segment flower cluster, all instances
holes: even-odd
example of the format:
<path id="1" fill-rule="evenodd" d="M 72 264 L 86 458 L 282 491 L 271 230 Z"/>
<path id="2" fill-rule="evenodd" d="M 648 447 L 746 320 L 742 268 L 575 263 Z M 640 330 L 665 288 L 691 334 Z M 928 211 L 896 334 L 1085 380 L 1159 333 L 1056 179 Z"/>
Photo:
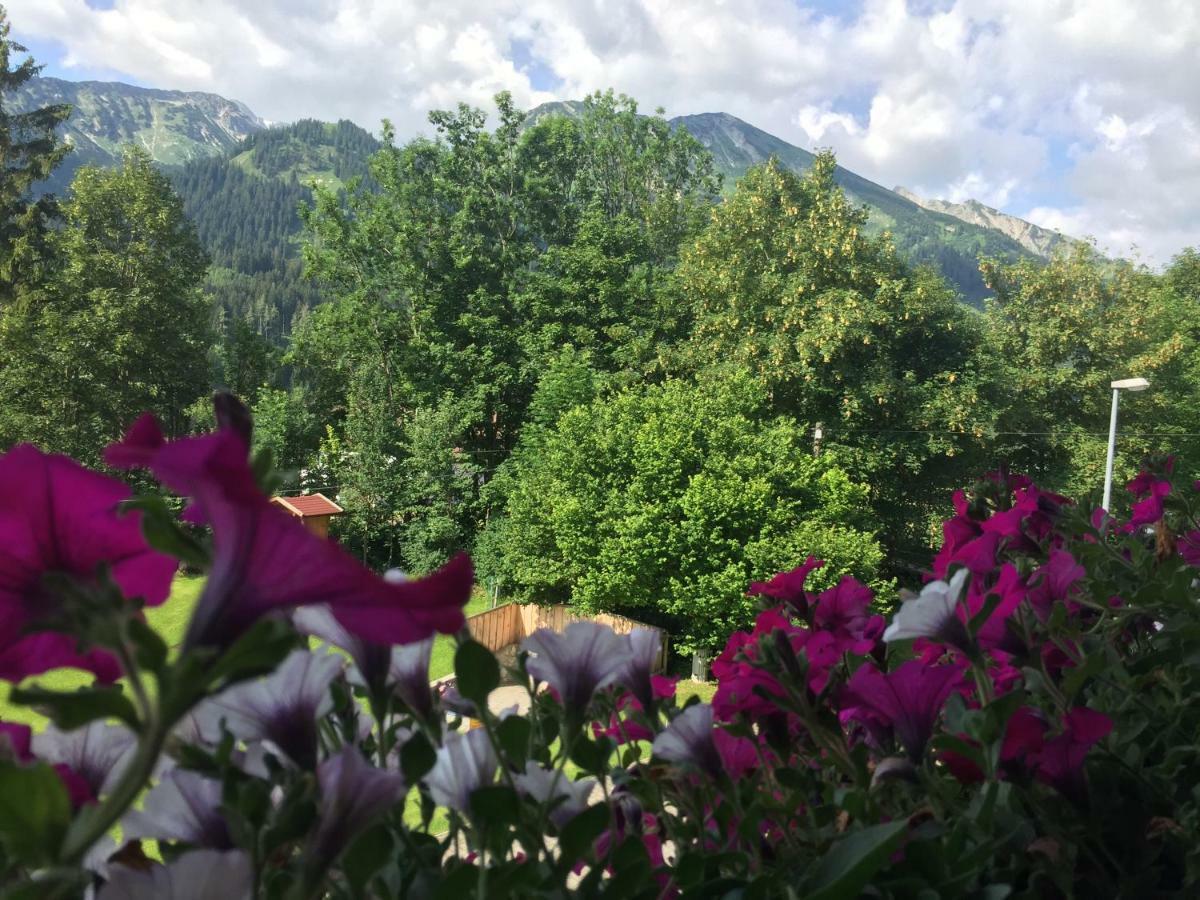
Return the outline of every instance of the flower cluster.
<path id="1" fill-rule="evenodd" d="M 213 898 L 420 896 L 928 896 L 1189 895 L 1200 883 L 1200 802 L 1192 787 L 1200 767 L 1200 581 L 1200 484 L 1176 490 L 1173 460 L 1154 460 L 1130 487 L 1134 509 L 1125 522 L 1002 473 L 957 494 L 927 579 L 891 609 L 849 575 L 822 592 L 806 589 L 816 558 L 748 588 L 762 608 L 712 664 L 716 690 L 706 703 L 655 670 L 663 648 L 657 629 L 621 634 L 589 620 L 526 637 L 508 671 L 463 629 L 472 568 L 464 556 L 423 578 L 376 574 L 272 507 L 261 487 L 262 467 L 250 452 L 246 411 L 222 397 L 216 433 L 168 441 L 151 418 L 140 420 L 106 457 L 114 468 L 141 467 L 189 502 L 182 516 L 66 459 L 21 446 L 1 458 L 0 525 L 0 676 L 14 683 L 11 699 L 42 710 L 55 724 L 39 732 L 0 722 L 0 878 L 33 896 L 164 897 Z M 163 602 L 178 559 L 208 572 L 181 647 L 168 648 L 144 621 L 143 607 Z M 428 674 L 434 634 L 456 638 L 454 688 L 433 691 Z M 64 665 L 94 673 L 92 687 L 61 694 L 22 681 Z"/>

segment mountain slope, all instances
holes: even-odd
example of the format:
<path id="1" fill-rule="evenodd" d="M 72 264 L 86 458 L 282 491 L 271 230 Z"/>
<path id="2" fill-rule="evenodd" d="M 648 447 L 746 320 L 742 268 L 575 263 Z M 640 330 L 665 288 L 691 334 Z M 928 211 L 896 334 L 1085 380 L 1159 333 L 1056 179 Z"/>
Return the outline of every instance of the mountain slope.
<path id="1" fill-rule="evenodd" d="M 870 208 L 869 228 L 876 232 L 889 231 L 900 254 L 913 263 L 934 265 L 973 305 L 989 294 L 978 271 L 978 258 L 982 255 L 1016 258 L 1028 255 L 1032 252 L 1004 231 L 924 207 L 908 197 L 883 187 L 839 166 L 835 178 L 849 196 Z M 726 113 L 709 113 L 678 117 L 671 120 L 672 124 L 685 128 L 712 152 L 718 169 L 725 177 L 727 190 L 749 168 L 773 156 L 786 166 L 798 172 L 805 172 L 816 158 L 810 153 Z"/>
<path id="2" fill-rule="evenodd" d="M 246 320 L 271 341 L 282 343 L 300 316 L 322 300 L 316 284 L 303 278 L 297 239 L 302 226 L 297 209 L 311 201 L 313 183 L 337 186 L 352 178 L 367 176 L 367 161 L 380 145 L 368 132 L 345 120 L 334 124 L 307 120 L 259 131 L 218 156 L 196 160 L 172 172 L 172 180 L 213 261 L 208 287 L 219 309 Z"/>
<path id="3" fill-rule="evenodd" d="M 875 233 L 890 232 L 898 252 L 911 263 L 933 265 L 971 303 L 978 306 L 989 293 L 978 271 L 979 256 L 995 256 L 1012 259 L 1041 254 L 1014 237 L 1008 224 L 999 228 L 937 209 L 928 208 L 911 197 L 886 188 L 839 166 L 834 177 L 849 196 L 870 208 L 869 229 Z M 815 155 L 726 113 L 708 113 L 670 118 L 672 126 L 685 128 L 712 153 L 716 169 L 723 175 L 727 193 L 748 169 L 773 157 L 792 170 L 803 173 L 814 163 Z M 583 111 L 582 101 L 555 101 L 538 106 L 527 115 L 527 126 L 552 116 L 578 117 Z"/>
<path id="4" fill-rule="evenodd" d="M 75 171 L 83 164 L 111 165 L 118 159 L 123 145 L 133 143 L 145 148 L 156 162 L 165 165 L 176 165 L 225 152 L 246 137 L 264 128 L 265 124 L 242 103 L 207 93 L 160 90 L 138 87 L 116 82 L 73 82 L 41 76 L 30 81 L 15 93 L 12 103 L 15 110 L 22 111 L 51 104 L 68 103 L 74 108 L 62 132 L 75 149 L 47 184 L 46 189 L 61 194 L 70 183 Z"/>
<path id="5" fill-rule="evenodd" d="M 897 186 L 894 192 L 927 210 L 952 216 L 967 223 L 993 229 L 1009 236 L 1035 255 L 1046 258 L 1050 258 L 1080 242 L 1057 231 L 1045 228 L 993 208 L 973 199 L 958 203 L 937 199 L 923 198 L 905 188 Z"/>

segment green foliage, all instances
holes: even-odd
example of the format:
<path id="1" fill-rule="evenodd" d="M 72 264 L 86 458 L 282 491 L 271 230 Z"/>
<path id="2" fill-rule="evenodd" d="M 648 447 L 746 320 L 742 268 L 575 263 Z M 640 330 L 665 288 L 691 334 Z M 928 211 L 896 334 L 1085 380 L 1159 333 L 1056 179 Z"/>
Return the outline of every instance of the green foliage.
<path id="1" fill-rule="evenodd" d="M 0 444 L 31 440 L 89 461 L 143 411 L 155 411 L 170 433 L 179 433 L 187 426 L 186 408 L 208 388 L 205 350 L 209 343 L 208 307 L 199 289 L 208 261 L 166 178 L 157 171 L 144 151 L 129 147 L 120 168 L 108 170 L 85 167 L 77 175 L 70 200 L 63 206 L 63 227 L 52 235 L 51 246 L 56 265 L 53 277 L 38 293 L 4 309 L 0 318 L 0 389 L 8 400 L 0 414 Z"/>
<path id="2" fill-rule="evenodd" d="M 834 180 L 833 156 L 822 153 L 802 179 L 772 161 L 747 173 L 681 262 L 677 274 L 679 289 L 692 305 L 695 322 L 682 360 L 691 370 L 726 366 L 751 373 L 767 390 L 772 411 L 822 425 L 825 444 L 840 447 L 852 475 L 872 486 L 872 504 L 886 523 L 889 543 L 906 549 L 925 546 L 919 523 L 930 511 L 929 500 L 957 482 L 964 468 L 976 466 L 969 437 L 991 418 L 981 390 L 980 335 L 977 321 L 930 271 L 908 269 L 885 239 L 866 236 L 867 211 L 852 205 Z"/>
<path id="3" fill-rule="evenodd" d="M 564 412 L 554 428 L 516 453 L 493 488 L 504 495 L 504 515 L 490 522 L 476 551 L 483 574 L 500 579 L 505 593 L 534 602 L 568 602 L 587 610 L 620 612 L 665 624 L 680 650 L 717 647 L 731 629 L 747 625 L 757 608 L 744 594 L 747 582 L 799 563 L 810 553 L 829 561 L 815 581 L 831 581 L 850 571 L 866 581 L 876 581 L 882 556 L 866 506 L 867 488 L 852 482 L 829 453 L 814 458 L 791 421 L 769 416 L 764 392 L 746 379 L 691 384 L 673 380 L 646 389 L 631 389 Z"/>
<path id="4" fill-rule="evenodd" d="M 555 119 L 523 129 L 524 117 L 504 94 L 497 98 L 499 127 L 488 132 L 483 112 L 467 108 L 430 114 L 439 137 L 396 147 L 385 127 L 385 147 L 372 159 L 370 183 L 352 187 L 347 196 L 323 188 L 307 214 L 306 261 L 335 297 L 308 317 L 295 333 L 286 359 L 315 419 L 333 430 L 323 445 L 351 512 L 343 532 L 366 556 L 420 570 L 469 540 L 486 512 L 477 495 L 486 475 L 503 461 L 518 440 L 538 378 L 569 341 L 601 371 L 635 378 L 656 366 L 663 344 L 679 332 L 680 318 L 661 291 L 684 237 L 694 232 L 717 187 L 707 156 L 692 137 L 669 128 L 662 118 L 639 116 L 632 101 L 609 94 L 591 97 L 580 120 Z"/>
<path id="5" fill-rule="evenodd" d="M 1200 444 L 1194 435 L 1200 414 L 1195 388 L 1200 372 L 1200 309 L 1194 300 L 1194 253 L 1183 253 L 1163 277 L 1144 268 L 1101 259 L 1084 247 L 1047 265 L 985 263 L 984 270 L 996 294 L 986 310 L 987 357 L 997 368 L 994 387 L 1006 396 L 993 447 L 994 456 L 1056 490 L 1081 493 L 1096 489 L 1103 481 L 1112 380 L 1134 376 L 1147 377 L 1152 390 L 1121 398 L 1118 481 L 1128 480 L 1145 454 L 1173 450 L 1194 465 L 1200 458 Z"/>

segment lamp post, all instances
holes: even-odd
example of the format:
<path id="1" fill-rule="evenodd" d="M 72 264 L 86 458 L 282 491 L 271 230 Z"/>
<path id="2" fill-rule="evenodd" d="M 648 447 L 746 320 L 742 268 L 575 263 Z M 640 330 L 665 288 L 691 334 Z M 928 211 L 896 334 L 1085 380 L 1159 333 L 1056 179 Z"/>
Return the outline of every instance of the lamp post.
<path id="1" fill-rule="evenodd" d="M 1150 386 L 1148 381 L 1143 378 L 1129 378 L 1111 381 L 1111 387 L 1113 392 L 1108 443 L 1104 489 L 1102 506 L 1107 514 L 1110 507 L 1114 462 L 1119 400 L 1120 391 L 1125 390 L 1136 392 L 1145 390 Z"/>

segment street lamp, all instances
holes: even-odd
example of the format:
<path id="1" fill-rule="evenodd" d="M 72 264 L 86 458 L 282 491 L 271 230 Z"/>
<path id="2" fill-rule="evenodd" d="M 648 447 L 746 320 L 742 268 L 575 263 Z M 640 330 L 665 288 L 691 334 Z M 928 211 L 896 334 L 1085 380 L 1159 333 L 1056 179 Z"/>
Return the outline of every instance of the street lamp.
<path id="1" fill-rule="evenodd" d="M 1136 392 L 1145 390 L 1151 385 L 1145 378 L 1128 378 L 1110 382 L 1113 391 L 1104 488 L 1102 507 L 1107 514 L 1110 507 L 1118 414 L 1119 397 L 1121 389 Z"/>

